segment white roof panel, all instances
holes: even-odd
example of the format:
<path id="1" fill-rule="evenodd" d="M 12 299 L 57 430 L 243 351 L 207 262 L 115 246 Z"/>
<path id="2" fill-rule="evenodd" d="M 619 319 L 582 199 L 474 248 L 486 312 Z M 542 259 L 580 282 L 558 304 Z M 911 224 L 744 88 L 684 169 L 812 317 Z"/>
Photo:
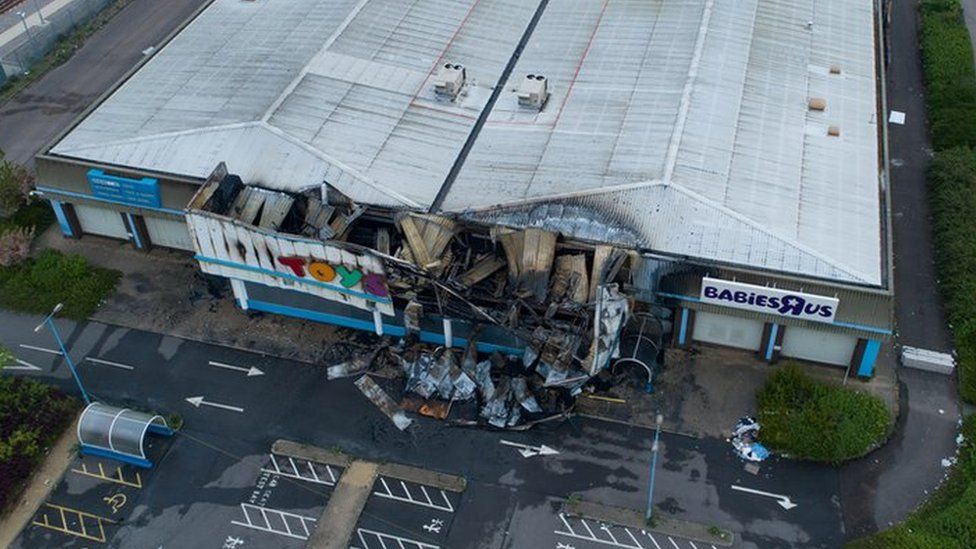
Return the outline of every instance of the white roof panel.
<path id="1" fill-rule="evenodd" d="M 528 32 L 539 3 L 520 0 L 217 0 L 66 136 L 50 152 L 88 160 L 202 177 L 221 161 L 250 181 L 280 190 L 301 190 L 327 181 L 356 201 L 386 206 L 442 210 L 513 225 L 546 223 L 579 237 L 779 271 L 877 285 L 883 281 L 873 0 L 549 0 L 536 26 Z M 457 100 L 444 100 L 432 92 L 437 68 L 448 62 L 464 64 L 468 81 Z M 515 90 L 526 73 L 546 75 L 551 95 L 541 111 L 519 105 Z M 807 105 L 811 97 L 826 99 L 826 111 L 810 111 Z M 510 61 L 515 64 L 507 80 L 502 78 Z"/>

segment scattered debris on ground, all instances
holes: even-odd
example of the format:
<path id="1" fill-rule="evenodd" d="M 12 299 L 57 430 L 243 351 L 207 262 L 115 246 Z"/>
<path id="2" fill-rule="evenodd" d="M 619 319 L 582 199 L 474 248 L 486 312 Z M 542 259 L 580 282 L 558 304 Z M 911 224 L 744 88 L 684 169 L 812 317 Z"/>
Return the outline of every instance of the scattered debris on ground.
<path id="1" fill-rule="evenodd" d="M 770 453 L 768 449 L 760 443 L 757 439 L 761 426 L 755 418 L 747 416 L 741 417 L 733 428 L 731 437 L 728 439 L 739 457 L 746 460 L 754 462 L 759 462 L 763 461 L 769 457 Z"/>

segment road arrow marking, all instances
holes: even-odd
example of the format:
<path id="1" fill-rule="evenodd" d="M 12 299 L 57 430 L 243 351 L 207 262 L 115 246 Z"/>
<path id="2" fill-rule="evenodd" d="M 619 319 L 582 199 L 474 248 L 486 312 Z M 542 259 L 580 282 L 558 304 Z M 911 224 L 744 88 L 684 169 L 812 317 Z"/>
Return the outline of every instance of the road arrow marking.
<path id="1" fill-rule="evenodd" d="M 735 490 L 776 499 L 778 504 L 786 510 L 789 510 L 798 506 L 798 504 L 792 502 L 789 496 L 770 493 L 745 487 L 735 485 L 731 485 L 731 489 Z"/>
<path id="2" fill-rule="evenodd" d="M 185 399 L 189 403 L 198 408 L 202 405 L 241 413 L 245 410 L 239 407 L 233 406 L 212 402 L 205 401 L 203 396 L 198 396 L 196 397 L 189 397 Z"/>
<path id="3" fill-rule="evenodd" d="M 61 356 L 62 354 L 60 351 L 46 348 L 29 345 L 24 344 L 20 344 L 19 347 L 40 352 Z"/>
<path id="4" fill-rule="evenodd" d="M 503 445 L 516 448 L 524 458 L 529 458 L 538 455 L 546 456 L 559 454 L 560 452 L 546 445 L 542 445 L 537 447 L 513 442 L 505 440 L 499 441 Z"/>
<path id="5" fill-rule="evenodd" d="M 209 365 L 217 367 L 246 373 L 247 377 L 251 377 L 255 376 L 264 375 L 263 371 L 255 367 L 248 368 L 236 366 L 214 361 L 209 361 Z"/>
<path id="6" fill-rule="evenodd" d="M 128 370 L 134 370 L 134 367 L 132 366 L 91 357 L 86 357 L 86 360 L 93 363 L 113 367 Z"/>
<path id="7" fill-rule="evenodd" d="M 3 368 L 4 370 L 21 371 L 41 371 L 41 368 L 20 359 L 15 359 L 15 361 L 18 365 L 17 366 L 9 365 Z"/>

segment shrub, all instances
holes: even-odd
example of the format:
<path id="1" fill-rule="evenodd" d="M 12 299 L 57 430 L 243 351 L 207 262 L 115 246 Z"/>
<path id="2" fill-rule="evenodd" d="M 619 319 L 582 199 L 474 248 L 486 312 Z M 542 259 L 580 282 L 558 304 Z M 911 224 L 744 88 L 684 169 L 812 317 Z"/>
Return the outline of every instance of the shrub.
<path id="1" fill-rule="evenodd" d="M 34 178 L 31 172 L 24 167 L 5 160 L 3 151 L 0 149 L 0 216 L 6 217 L 26 203 L 30 192 L 34 184 Z"/>
<path id="2" fill-rule="evenodd" d="M 877 446 L 886 436 L 890 422 L 888 411 L 880 398 L 862 392 L 812 380 L 797 364 L 789 363 L 774 371 L 757 394 L 758 418 L 762 426 L 760 438 L 770 449 L 799 458 L 834 463 L 862 456 Z"/>
<path id="3" fill-rule="evenodd" d="M 26 259 L 29 254 L 34 235 L 34 228 L 16 228 L 0 233 L 0 267 L 7 267 L 21 263 Z"/>
<path id="4" fill-rule="evenodd" d="M 91 315 L 101 302 L 115 287 L 122 274 L 117 271 L 92 267 L 84 258 L 76 255 L 65 255 L 55 250 L 45 250 L 35 259 L 29 259 L 20 265 L 0 269 L 0 307 L 16 310 L 27 313 L 46 314 L 59 302 L 64 304 L 63 315 L 80 321 Z"/>
<path id="5" fill-rule="evenodd" d="M 976 415 L 971 415 L 965 421 L 962 428 L 964 439 L 956 464 L 947 479 L 929 499 L 904 522 L 888 530 L 867 538 L 849 544 L 850 548 L 865 549 L 960 549 L 976 547 Z"/>
<path id="6" fill-rule="evenodd" d="M 25 377 L 0 376 L 0 510 L 16 498 L 33 469 L 41 460 L 46 450 L 68 425 L 79 406 L 78 402 L 57 389 Z M 10 352 L 0 348 L 0 357 Z"/>
<path id="7" fill-rule="evenodd" d="M 936 260 L 939 276 L 939 285 L 944 298 L 946 311 L 954 333 L 960 384 L 960 394 L 966 401 L 976 403 L 976 225 L 971 217 L 976 209 L 976 154 L 968 148 L 958 147 L 936 153 L 929 169 L 928 181 L 934 228 Z"/>
<path id="8" fill-rule="evenodd" d="M 960 0 L 922 0 L 920 4 L 921 26 L 920 36 L 928 113 L 933 143 L 938 150 L 961 145 L 976 146 L 976 70 L 973 63 L 973 52 Z"/>

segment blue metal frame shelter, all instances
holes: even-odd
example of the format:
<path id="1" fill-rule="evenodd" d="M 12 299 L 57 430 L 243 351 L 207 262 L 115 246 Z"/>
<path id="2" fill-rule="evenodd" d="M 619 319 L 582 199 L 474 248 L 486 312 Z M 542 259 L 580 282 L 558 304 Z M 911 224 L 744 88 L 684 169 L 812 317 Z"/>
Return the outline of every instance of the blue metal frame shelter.
<path id="1" fill-rule="evenodd" d="M 148 469 L 154 465 L 145 456 L 144 441 L 147 432 L 170 437 L 174 433 L 161 416 L 144 413 L 92 401 L 82 412 L 77 429 L 82 454 L 105 457 Z"/>

